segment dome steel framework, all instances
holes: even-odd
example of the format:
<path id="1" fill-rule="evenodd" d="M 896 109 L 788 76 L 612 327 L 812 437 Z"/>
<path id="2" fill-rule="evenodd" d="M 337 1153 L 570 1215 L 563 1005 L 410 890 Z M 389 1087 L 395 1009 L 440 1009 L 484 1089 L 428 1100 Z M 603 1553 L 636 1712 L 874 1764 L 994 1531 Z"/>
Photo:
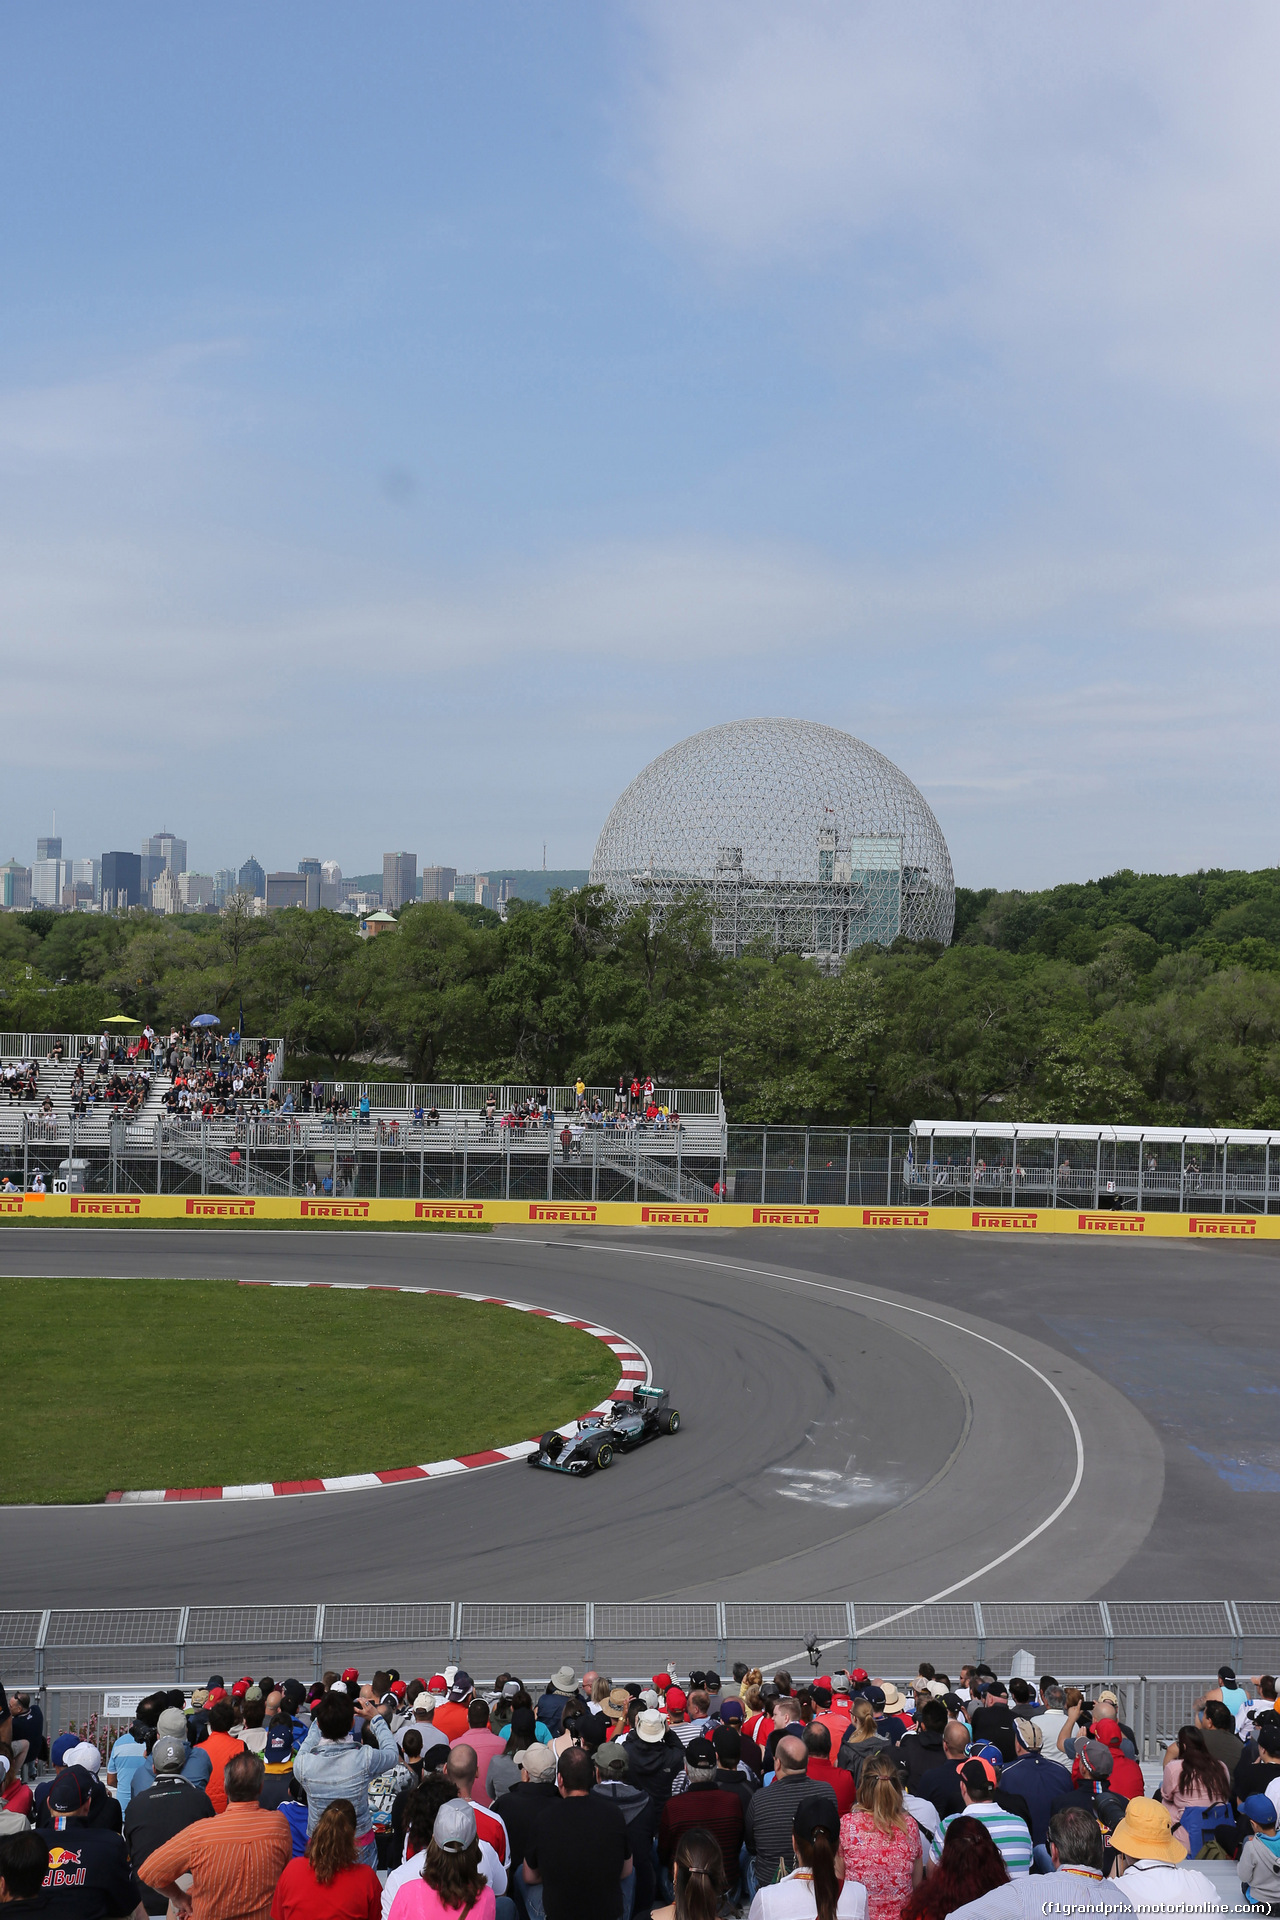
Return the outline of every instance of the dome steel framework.
<path id="1" fill-rule="evenodd" d="M 642 771 L 615 803 L 596 844 L 589 876 L 625 908 L 644 904 L 659 911 L 679 900 L 703 898 L 710 907 L 714 945 L 730 956 L 761 940 L 835 967 L 852 947 L 873 941 L 886 946 L 899 936 L 949 943 L 954 925 L 954 879 L 949 853 L 937 821 L 918 789 L 888 759 L 857 738 L 826 725 L 791 719 L 756 719 L 723 724 L 691 736 L 663 753 Z"/>

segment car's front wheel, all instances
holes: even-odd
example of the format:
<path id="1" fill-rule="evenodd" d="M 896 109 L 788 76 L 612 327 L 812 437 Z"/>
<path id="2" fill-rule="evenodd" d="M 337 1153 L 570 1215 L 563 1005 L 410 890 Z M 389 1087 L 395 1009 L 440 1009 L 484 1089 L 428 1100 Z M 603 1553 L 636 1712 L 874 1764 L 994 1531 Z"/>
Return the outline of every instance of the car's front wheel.
<path id="1" fill-rule="evenodd" d="M 609 1467 L 612 1463 L 614 1455 L 614 1449 L 609 1441 L 599 1443 L 592 1456 L 592 1463 L 595 1468 L 603 1470 Z"/>

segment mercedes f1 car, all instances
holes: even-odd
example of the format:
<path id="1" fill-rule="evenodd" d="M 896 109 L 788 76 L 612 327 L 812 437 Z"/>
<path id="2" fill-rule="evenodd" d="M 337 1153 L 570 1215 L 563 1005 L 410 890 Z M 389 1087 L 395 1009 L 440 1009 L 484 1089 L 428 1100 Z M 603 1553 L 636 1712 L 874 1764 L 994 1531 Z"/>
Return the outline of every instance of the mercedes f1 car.
<path id="1" fill-rule="evenodd" d="M 577 1422 L 575 1432 L 567 1436 L 556 1430 L 543 1434 L 534 1452 L 527 1457 L 529 1466 L 579 1476 L 611 1466 L 616 1453 L 630 1451 L 663 1434 L 675 1434 L 680 1428 L 680 1412 L 667 1405 L 668 1392 L 663 1388 L 636 1386 L 629 1400 L 616 1401 L 606 1414 L 590 1414 Z"/>

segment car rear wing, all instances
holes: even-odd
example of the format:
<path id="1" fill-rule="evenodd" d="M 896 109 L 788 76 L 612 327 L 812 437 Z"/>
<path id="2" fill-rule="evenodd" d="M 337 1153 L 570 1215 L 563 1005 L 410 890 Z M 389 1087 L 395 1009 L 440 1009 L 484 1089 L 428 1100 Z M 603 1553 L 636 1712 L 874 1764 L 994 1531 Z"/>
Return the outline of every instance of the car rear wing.
<path id="1" fill-rule="evenodd" d="M 659 1387 L 650 1385 L 651 1386 L 636 1386 L 633 1390 L 633 1398 L 637 1403 L 644 1400 L 661 1401 L 666 1395 L 667 1390 Z"/>

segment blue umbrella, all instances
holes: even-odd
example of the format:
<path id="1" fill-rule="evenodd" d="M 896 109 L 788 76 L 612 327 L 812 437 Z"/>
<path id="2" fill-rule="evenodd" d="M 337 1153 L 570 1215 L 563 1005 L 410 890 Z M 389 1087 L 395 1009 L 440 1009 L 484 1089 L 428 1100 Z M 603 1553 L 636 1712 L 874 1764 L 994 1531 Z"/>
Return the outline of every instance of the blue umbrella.
<path id="1" fill-rule="evenodd" d="M 202 1014 L 193 1018 L 190 1024 L 193 1028 L 200 1027 L 220 1026 L 220 1018 L 211 1014 Z"/>

